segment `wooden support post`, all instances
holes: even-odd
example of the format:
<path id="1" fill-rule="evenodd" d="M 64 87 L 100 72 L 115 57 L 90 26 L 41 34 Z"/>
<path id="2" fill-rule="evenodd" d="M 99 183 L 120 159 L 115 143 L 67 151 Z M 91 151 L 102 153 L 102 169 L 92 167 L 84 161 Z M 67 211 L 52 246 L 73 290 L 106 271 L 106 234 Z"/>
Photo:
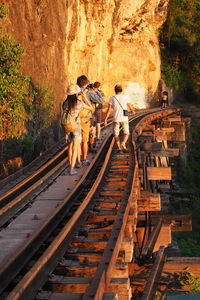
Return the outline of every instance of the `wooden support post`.
<path id="1" fill-rule="evenodd" d="M 160 194 L 154 194 L 150 192 L 141 191 L 141 195 L 139 200 L 138 198 L 138 211 L 160 211 L 161 209 L 161 205 Z"/>
<path id="2" fill-rule="evenodd" d="M 121 244 L 120 251 L 124 251 L 125 255 L 125 262 L 131 262 L 133 257 L 133 249 L 134 251 L 133 243 L 133 239 L 131 238 L 124 238 Z"/>
<path id="3" fill-rule="evenodd" d="M 112 278 L 111 282 L 106 292 L 112 292 L 117 294 L 118 298 L 118 300 L 130 300 L 132 297 L 130 283 L 130 279 L 128 278 L 124 278 L 125 277 L 121 278 Z"/>
<path id="4" fill-rule="evenodd" d="M 166 116 L 165 121 L 172 122 L 180 122 L 181 120 L 181 116 L 180 115 L 176 115 L 174 116 L 167 117 Z"/>
<path id="5" fill-rule="evenodd" d="M 171 172 L 171 168 L 169 167 L 147 167 L 147 176 L 148 180 L 171 180 L 172 176 Z"/>
<path id="6" fill-rule="evenodd" d="M 165 256 L 164 249 L 165 251 L 164 247 L 160 247 L 159 251 L 157 254 L 156 259 L 151 272 L 148 280 L 147 281 L 143 294 L 141 300 L 148 300 L 153 299 L 154 294 L 155 296 L 156 286 L 158 285 L 158 281 L 157 279 L 161 273 L 164 265 Z"/>
<path id="7" fill-rule="evenodd" d="M 164 167 L 168 167 L 168 158 L 166 157 L 160 157 L 161 166 Z"/>
<path id="8" fill-rule="evenodd" d="M 161 151 L 163 149 L 163 145 L 162 142 L 147 142 L 143 144 L 141 148 L 141 150 L 150 152 L 153 151 Z"/>
<path id="9" fill-rule="evenodd" d="M 163 149 L 159 151 L 152 151 L 152 154 L 156 156 L 163 157 L 171 157 L 178 156 L 179 154 L 179 149 L 177 148 L 170 148 L 166 149 Z"/>
<path id="10" fill-rule="evenodd" d="M 154 228 L 151 233 L 148 239 L 146 244 L 143 249 L 141 255 L 143 256 L 141 257 L 147 256 L 151 256 L 156 242 L 162 227 L 162 219 L 159 219 L 158 223 L 154 226 Z"/>
<path id="11" fill-rule="evenodd" d="M 186 131 L 185 128 L 185 122 L 176 122 L 174 125 L 175 131 L 176 132 L 172 133 L 171 138 L 170 140 L 174 141 L 183 142 L 186 140 L 185 131 Z"/>

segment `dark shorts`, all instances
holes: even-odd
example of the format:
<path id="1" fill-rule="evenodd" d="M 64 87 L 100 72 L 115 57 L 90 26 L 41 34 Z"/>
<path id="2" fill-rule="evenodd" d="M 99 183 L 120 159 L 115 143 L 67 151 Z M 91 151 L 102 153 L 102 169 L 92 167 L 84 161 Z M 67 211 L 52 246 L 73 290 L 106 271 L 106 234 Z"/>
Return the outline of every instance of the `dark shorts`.
<path id="1" fill-rule="evenodd" d="M 96 123 L 101 123 L 102 121 L 102 109 L 96 109 L 95 112 Z"/>
<path id="2" fill-rule="evenodd" d="M 161 100 L 161 104 L 166 104 L 167 102 L 167 100 Z"/>

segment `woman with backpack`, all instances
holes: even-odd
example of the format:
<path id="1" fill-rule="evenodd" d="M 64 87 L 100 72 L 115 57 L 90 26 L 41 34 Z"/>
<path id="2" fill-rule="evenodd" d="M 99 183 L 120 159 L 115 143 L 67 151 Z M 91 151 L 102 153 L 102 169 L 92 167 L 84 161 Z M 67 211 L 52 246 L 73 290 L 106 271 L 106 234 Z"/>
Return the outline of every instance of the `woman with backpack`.
<path id="1" fill-rule="evenodd" d="M 77 167 L 81 167 L 80 158 L 80 149 L 81 151 L 80 145 L 82 137 L 81 135 L 80 112 L 83 107 L 87 109 L 92 111 L 93 109 L 92 105 L 87 100 L 87 98 L 84 103 L 83 100 L 79 99 L 78 95 L 85 92 L 81 92 L 81 90 L 78 85 L 69 85 L 67 89 L 67 97 L 63 104 L 63 109 L 62 124 L 66 133 L 66 135 L 70 143 L 69 145 L 68 154 L 70 168 L 69 170 L 69 174 L 73 176 L 77 174 L 77 172 L 74 168 L 77 160 L 78 159 Z M 83 96 L 82 99 L 86 99 Z"/>

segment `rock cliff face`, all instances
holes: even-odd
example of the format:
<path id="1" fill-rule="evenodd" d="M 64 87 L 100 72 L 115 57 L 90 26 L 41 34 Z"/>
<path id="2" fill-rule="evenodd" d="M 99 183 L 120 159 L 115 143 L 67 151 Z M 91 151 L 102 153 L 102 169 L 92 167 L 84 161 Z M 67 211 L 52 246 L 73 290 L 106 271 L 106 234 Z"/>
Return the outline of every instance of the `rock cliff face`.
<path id="1" fill-rule="evenodd" d="M 24 72 L 32 77 L 34 81 L 44 86 L 50 87 L 58 103 L 64 99 L 66 85 L 75 82 L 78 75 L 86 74 L 92 82 L 97 80 L 102 82 L 102 87 L 108 98 L 113 92 L 113 86 L 117 83 L 121 83 L 124 87 L 126 92 L 138 105 L 145 106 L 146 99 L 155 92 L 160 76 L 160 62 L 158 38 L 158 30 L 165 20 L 167 12 L 167 5 L 169 0 L 61 0 L 57 1 L 47 0 L 8 0 L 9 17 L 6 22 L 6 27 L 16 40 L 20 42 L 26 51 L 24 66 Z"/>

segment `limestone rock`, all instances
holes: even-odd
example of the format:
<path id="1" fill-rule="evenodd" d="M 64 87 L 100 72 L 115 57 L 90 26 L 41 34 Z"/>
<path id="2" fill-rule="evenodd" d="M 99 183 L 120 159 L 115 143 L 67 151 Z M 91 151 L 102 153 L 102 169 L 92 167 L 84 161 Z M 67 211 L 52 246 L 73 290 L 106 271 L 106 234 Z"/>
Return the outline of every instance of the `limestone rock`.
<path id="1" fill-rule="evenodd" d="M 82 74 L 87 74 L 92 83 L 97 80 L 103 83 L 102 87 L 108 98 L 113 92 L 113 86 L 117 83 L 121 83 L 125 88 L 125 92 L 136 102 L 145 106 L 146 99 L 156 91 L 160 76 L 160 60 L 158 32 L 166 17 L 168 0 L 61 0 L 57 1 L 47 0 L 9 0 L 6 4 L 9 9 L 9 18 L 5 21 L 7 30 L 26 49 L 25 61 L 23 70 L 37 82 L 51 89 L 58 103 L 63 101 L 67 84 L 74 83 L 77 77 Z"/>

